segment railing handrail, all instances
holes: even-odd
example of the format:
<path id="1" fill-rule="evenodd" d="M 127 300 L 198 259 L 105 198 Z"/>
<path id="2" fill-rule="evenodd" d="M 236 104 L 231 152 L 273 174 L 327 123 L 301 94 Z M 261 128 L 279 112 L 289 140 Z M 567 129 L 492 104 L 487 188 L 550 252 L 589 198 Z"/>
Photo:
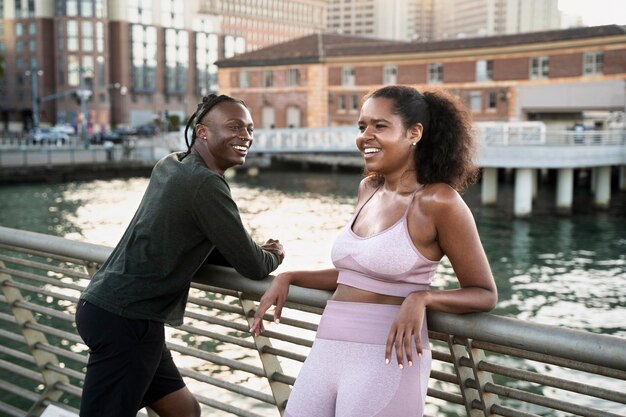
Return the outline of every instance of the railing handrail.
<path id="1" fill-rule="evenodd" d="M 535 323 L 484 313 L 458 315 L 429 311 L 428 316 L 430 330 L 494 343 L 513 348 L 519 348 L 537 353 L 553 355 L 572 360 L 582 360 L 591 364 L 626 371 L 626 339 L 578 330 Z M 100 264 L 104 262 L 112 251 L 111 247 L 0 226 L 0 244 L 20 247 L 32 250 L 47 252 L 53 246 L 56 254 Z M 257 296 L 262 295 L 271 281 L 271 276 L 259 281 L 247 279 L 238 274 L 231 268 L 210 265 L 206 265 L 194 276 L 194 282 L 242 292 Z M 290 290 L 288 301 L 315 307 L 324 308 L 330 293 L 325 291 L 307 289 L 293 286 Z M 549 334 L 554 343 L 545 344 L 545 334 Z M 510 330 L 517 327 L 515 333 Z"/>

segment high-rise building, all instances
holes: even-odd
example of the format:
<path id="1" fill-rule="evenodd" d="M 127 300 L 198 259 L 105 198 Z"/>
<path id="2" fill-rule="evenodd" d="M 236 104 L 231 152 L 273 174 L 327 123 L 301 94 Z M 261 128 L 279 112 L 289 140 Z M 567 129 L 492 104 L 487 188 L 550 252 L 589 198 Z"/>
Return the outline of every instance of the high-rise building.
<path id="1" fill-rule="evenodd" d="M 20 130 L 29 128 L 40 120 L 42 124 L 68 123 L 80 129 L 84 124 L 91 131 L 98 131 L 121 125 L 135 126 L 157 120 L 176 119 L 182 121 L 194 111 L 200 96 L 217 88 L 217 68 L 214 64 L 216 60 L 272 43 L 312 33 L 324 27 L 326 0 L 6 0 L 2 0 L 0 7 L 0 129 Z"/>
<path id="2" fill-rule="evenodd" d="M 561 27 L 558 0 L 435 0 L 433 16 L 434 35 L 435 39 L 443 39 L 510 34 L 556 29 Z"/>
<path id="3" fill-rule="evenodd" d="M 246 41 L 245 49 L 249 51 L 295 38 L 306 34 L 319 32 L 325 30 L 326 18 L 326 0 L 230 0 L 226 1 L 214 0 L 200 0 L 198 11 L 218 16 L 219 24 L 224 33 L 244 37 Z"/>
<path id="4" fill-rule="evenodd" d="M 432 0 L 327 0 L 328 5 L 327 14 L 327 27 L 330 32 L 379 38 L 399 40 L 416 39 L 415 32 L 421 29 L 418 25 L 424 20 L 429 21 L 420 13 L 425 9 L 421 7 L 421 3 L 431 4 Z"/>
<path id="5" fill-rule="evenodd" d="M 426 40 L 511 34 L 554 29 L 561 28 L 558 0 L 327 0 L 327 28 L 330 32 L 395 40 L 409 40 L 426 41 Z"/>

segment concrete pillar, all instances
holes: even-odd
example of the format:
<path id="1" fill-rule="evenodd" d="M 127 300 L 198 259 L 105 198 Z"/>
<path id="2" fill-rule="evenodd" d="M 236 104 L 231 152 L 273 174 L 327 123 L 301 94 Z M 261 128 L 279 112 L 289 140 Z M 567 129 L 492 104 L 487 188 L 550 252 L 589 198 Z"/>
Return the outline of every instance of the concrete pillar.
<path id="1" fill-rule="evenodd" d="M 594 201 L 595 206 L 601 208 L 608 208 L 610 202 L 611 184 L 611 166 L 604 166 L 596 169 L 597 171 L 596 191 Z"/>
<path id="2" fill-rule="evenodd" d="M 481 185 L 481 200 L 483 205 L 493 205 L 497 203 L 498 179 L 498 168 L 486 168 L 483 169 Z"/>
<path id="3" fill-rule="evenodd" d="M 525 217 L 530 215 L 532 211 L 533 175 L 533 169 L 527 168 L 521 168 L 516 170 L 515 177 L 514 206 L 514 215 L 518 217 Z"/>
<path id="4" fill-rule="evenodd" d="M 532 175 L 532 197 L 533 201 L 535 201 L 537 197 L 538 193 L 538 184 L 539 178 L 538 171 L 539 170 L 535 169 L 531 171 Z"/>
<path id="5" fill-rule="evenodd" d="M 556 208 L 558 213 L 567 213 L 571 212 L 573 197 L 574 169 L 570 168 L 558 169 L 557 187 Z"/>
<path id="6" fill-rule="evenodd" d="M 594 195 L 595 194 L 597 189 L 597 172 L 598 168 L 597 167 L 593 167 L 590 171 L 591 171 L 591 177 L 590 179 L 591 191 Z"/>
<path id="7" fill-rule="evenodd" d="M 619 189 L 622 191 L 626 191 L 626 166 L 624 165 L 623 165 L 619 167 Z"/>

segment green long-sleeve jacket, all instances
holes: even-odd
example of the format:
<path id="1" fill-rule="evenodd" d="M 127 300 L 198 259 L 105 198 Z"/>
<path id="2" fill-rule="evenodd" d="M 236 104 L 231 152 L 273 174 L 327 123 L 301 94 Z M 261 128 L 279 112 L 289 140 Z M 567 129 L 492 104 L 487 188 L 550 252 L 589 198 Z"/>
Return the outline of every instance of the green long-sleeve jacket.
<path id="1" fill-rule="evenodd" d="M 120 241 L 110 256 L 93 278 L 81 297 L 93 304 L 113 313 L 129 318 L 155 320 L 174 325 L 182 324 L 191 278 L 212 251 L 216 248 L 241 275 L 254 279 L 261 279 L 279 266 L 278 255 L 263 250 L 252 239 L 243 226 L 237 206 L 231 196 L 229 187 L 223 177 L 208 169 L 201 157 L 193 153 L 181 160 L 181 152 L 165 156 L 155 165 L 146 191 L 138 209 Z"/>

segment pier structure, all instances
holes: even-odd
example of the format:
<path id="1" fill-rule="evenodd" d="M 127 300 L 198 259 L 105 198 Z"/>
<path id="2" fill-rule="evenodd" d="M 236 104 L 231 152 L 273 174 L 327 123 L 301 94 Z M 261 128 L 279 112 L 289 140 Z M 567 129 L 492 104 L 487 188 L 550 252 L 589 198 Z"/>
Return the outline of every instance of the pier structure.
<path id="1" fill-rule="evenodd" d="M 558 213 L 568 213 L 572 209 L 576 171 L 589 170 L 591 174 L 590 184 L 594 206 L 601 208 L 608 208 L 611 197 L 613 168 L 617 168 L 618 188 L 621 192 L 626 190 L 626 182 L 623 177 L 626 169 L 626 131 L 607 131 L 605 132 L 586 132 L 574 140 L 572 132 L 566 132 L 558 138 L 551 134 L 540 144 L 515 144 L 497 143 L 483 144 L 479 155 L 479 163 L 482 169 L 481 196 L 483 205 L 491 205 L 497 203 L 499 169 L 514 170 L 514 214 L 520 218 L 532 214 L 532 207 L 537 191 L 537 184 L 542 172 L 549 170 L 556 170 L 556 181 L 555 204 Z"/>
<path id="2" fill-rule="evenodd" d="M 492 205 L 498 202 L 499 171 L 506 170 L 514 173 L 514 199 L 513 212 L 518 218 L 532 215 L 533 202 L 538 193 L 538 181 L 550 170 L 556 170 L 555 208 L 559 213 L 568 214 L 572 209 L 577 173 L 589 173 L 589 184 L 594 206 L 601 209 L 609 208 L 612 189 L 626 191 L 626 130 L 611 129 L 585 132 L 563 131 L 547 131 L 542 122 L 520 122 L 516 123 L 500 123 L 496 129 L 493 124 L 476 124 L 479 147 L 477 164 L 482 168 L 481 191 L 482 205 Z M 2 146 L 0 139 L 0 181 L 13 182 L 44 177 L 76 178 L 80 166 L 100 171 L 101 175 L 134 172 L 147 175 L 155 162 L 167 153 L 185 148 L 181 134 L 176 132 L 144 140 L 128 152 L 120 145 L 110 148 L 95 145 L 87 149 L 81 146 Z M 340 168 L 362 169 L 363 161 L 354 143 L 358 132 L 355 127 L 341 127 L 282 129 L 255 129 L 254 141 L 243 169 L 251 175 L 258 175 L 260 168 L 266 168 L 277 162 L 297 163 L 304 167 L 312 165 L 328 165 L 333 171 Z M 613 178 L 617 179 L 617 187 L 612 184 Z"/>
<path id="3" fill-rule="evenodd" d="M 481 192 L 482 204 L 491 206 L 498 201 L 498 169 L 514 170 L 514 214 L 518 217 L 524 217 L 532 214 L 533 201 L 537 196 L 540 173 L 549 170 L 557 170 L 555 205 L 558 213 L 569 213 L 572 208 L 576 171 L 587 170 L 591 172 L 591 190 L 593 194 L 593 204 L 600 209 L 608 208 L 611 199 L 613 168 L 618 168 L 619 191 L 626 191 L 626 130 L 613 130 L 580 132 L 566 131 L 546 131 L 544 124 L 539 122 L 501 123 L 497 129 L 493 129 L 493 123 L 487 126 L 477 125 L 479 147 L 477 164 L 482 168 Z M 363 163 L 354 143 L 357 133 L 354 127 L 336 127 L 332 128 L 286 129 L 261 129 L 255 132 L 255 144 L 251 150 L 252 154 L 274 155 L 300 162 L 360 167 Z"/>

